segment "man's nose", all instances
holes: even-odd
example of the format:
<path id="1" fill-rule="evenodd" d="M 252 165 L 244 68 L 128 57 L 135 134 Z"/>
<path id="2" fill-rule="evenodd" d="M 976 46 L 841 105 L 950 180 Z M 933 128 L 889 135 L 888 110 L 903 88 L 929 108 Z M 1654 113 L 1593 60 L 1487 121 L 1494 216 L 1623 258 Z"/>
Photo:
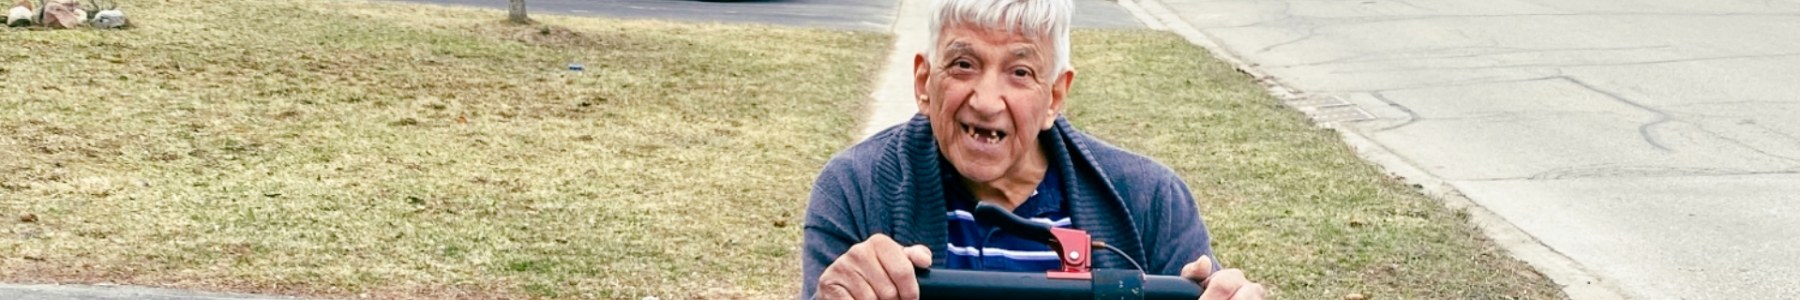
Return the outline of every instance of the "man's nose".
<path id="1" fill-rule="evenodd" d="M 997 76 L 989 75 L 983 77 L 976 85 L 967 105 L 972 110 L 982 116 L 991 116 L 1003 113 L 1006 107 L 1003 84 Z"/>

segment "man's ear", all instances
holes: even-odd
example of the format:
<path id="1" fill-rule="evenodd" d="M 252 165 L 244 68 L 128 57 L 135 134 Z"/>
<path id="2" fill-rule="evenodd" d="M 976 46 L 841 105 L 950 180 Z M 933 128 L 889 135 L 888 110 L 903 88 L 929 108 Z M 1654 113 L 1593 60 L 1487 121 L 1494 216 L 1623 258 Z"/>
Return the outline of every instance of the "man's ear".
<path id="1" fill-rule="evenodd" d="M 930 66 L 928 61 L 923 53 L 916 53 L 914 62 L 915 99 L 917 103 L 919 112 L 921 114 L 929 115 L 930 105 L 928 82 L 930 75 Z"/>
<path id="2" fill-rule="evenodd" d="M 1057 118 L 1063 111 L 1067 94 L 1075 78 L 1076 72 L 1072 67 L 1068 67 L 1052 82 L 1051 91 L 1051 101 L 1046 113 L 1050 115 L 1045 120 L 1041 130 L 1049 130 L 1054 124 Z"/>

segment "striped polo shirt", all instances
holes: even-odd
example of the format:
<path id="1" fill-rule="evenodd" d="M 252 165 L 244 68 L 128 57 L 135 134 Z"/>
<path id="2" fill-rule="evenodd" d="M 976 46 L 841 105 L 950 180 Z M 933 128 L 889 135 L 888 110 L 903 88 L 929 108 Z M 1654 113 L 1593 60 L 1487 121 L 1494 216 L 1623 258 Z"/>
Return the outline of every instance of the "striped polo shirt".
<path id="1" fill-rule="evenodd" d="M 952 166 L 943 160 L 944 180 L 948 225 L 947 269 L 1036 272 L 1059 269 L 1061 265 L 1055 251 L 1045 244 L 1020 238 L 977 223 L 974 219 L 973 213 L 978 202 Z M 1060 176 L 1054 167 L 1048 170 L 1042 182 L 1028 199 L 1012 212 L 1033 221 L 1061 228 L 1074 228 L 1064 205 L 1064 196 Z M 992 237 L 984 238 L 991 231 Z"/>

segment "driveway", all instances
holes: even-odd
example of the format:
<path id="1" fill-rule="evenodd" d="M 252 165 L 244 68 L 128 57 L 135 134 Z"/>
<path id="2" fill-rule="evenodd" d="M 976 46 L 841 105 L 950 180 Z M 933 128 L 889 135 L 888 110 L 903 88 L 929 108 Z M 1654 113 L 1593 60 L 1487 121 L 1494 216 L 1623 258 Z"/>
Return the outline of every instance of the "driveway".
<path id="1" fill-rule="evenodd" d="M 781 0 L 710 2 L 685 0 L 527 0 L 528 12 L 533 14 L 542 13 L 630 18 L 725 22 L 730 23 L 758 23 L 870 31 L 886 31 L 893 20 L 895 1 L 889 0 Z M 508 0 L 400 0 L 408 2 L 417 2 L 508 9 Z"/>
<path id="2" fill-rule="evenodd" d="M 527 0 L 528 12 L 595 16 L 693 21 L 712 21 L 732 23 L 757 23 L 870 31 L 888 31 L 893 23 L 897 0 L 777 0 L 712 2 L 685 0 Z M 1076 26 L 1090 28 L 1137 28 L 1143 26 L 1112 0 L 1075 0 L 1077 8 Z M 400 1 L 484 7 L 506 9 L 509 2 L 505 0 L 402 0 Z"/>
<path id="3" fill-rule="evenodd" d="M 1473 200 L 1616 287 L 1627 297 L 1642 299 L 1800 299 L 1800 191 L 1800 29 L 1800 2 L 1788 0 L 1454 0 L 1432 1 L 1376 0 L 1338 1 L 1160 0 L 1186 21 L 1259 70 L 1319 102 L 1345 102 L 1365 110 L 1343 118 L 1349 128 L 1453 186 Z"/>

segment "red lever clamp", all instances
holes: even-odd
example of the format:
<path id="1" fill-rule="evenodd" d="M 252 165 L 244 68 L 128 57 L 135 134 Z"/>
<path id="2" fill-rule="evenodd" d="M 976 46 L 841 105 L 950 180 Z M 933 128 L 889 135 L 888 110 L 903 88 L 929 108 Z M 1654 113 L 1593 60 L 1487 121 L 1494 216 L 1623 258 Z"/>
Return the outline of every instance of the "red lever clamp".
<path id="1" fill-rule="evenodd" d="M 1060 258 L 1063 268 L 1059 271 L 1047 271 L 1047 278 L 1054 279 L 1092 280 L 1091 266 L 1092 256 L 1091 250 L 1092 246 L 1090 236 L 1084 231 L 1080 230 L 1060 228 L 1050 228 L 1050 232 L 1054 238 L 1052 246 Z"/>

